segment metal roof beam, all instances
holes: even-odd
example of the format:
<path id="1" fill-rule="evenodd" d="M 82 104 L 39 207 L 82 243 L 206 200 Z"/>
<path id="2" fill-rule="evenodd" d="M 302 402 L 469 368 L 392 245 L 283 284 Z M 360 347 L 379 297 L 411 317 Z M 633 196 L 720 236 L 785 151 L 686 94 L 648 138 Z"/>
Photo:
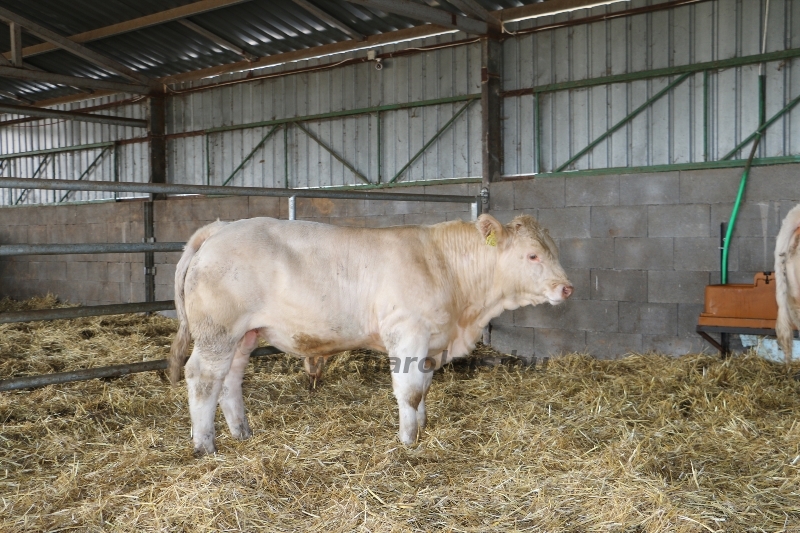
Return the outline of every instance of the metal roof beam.
<path id="1" fill-rule="evenodd" d="M 448 2 L 456 7 L 466 14 L 475 18 L 482 20 L 499 31 L 501 25 L 501 20 L 482 6 L 475 0 L 447 0 Z"/>
<path id="2" fill-rule="evenodd" d="M 548 0 L 548 1 L 495 11 L 494 14 L 504 23 L 514 22 L 582 9 L 587 9 L 595 7 L 630 0 Z"/>
<path id="3" fill-rule="evenodd" d="M 193 22 L 186 19 L 182 19 L 177 22 L 198 34 L 210 40 L 218 45 L 239 55 L 250 61 L 257 59 L 257 56 L 250 53 L 220 36 L 204 28 Z"/>
<path id="4" fill-rule="evenodd" d="M 365 36 L 351 28 L 326 12 L 316 6 L 307 0 L 294 0 L 292 1 L 330 26 L 335 28 L 350 36 L 352 39 L 359 40 L 364 40 Z"/>
<path id="5" fill-rule="evenodd" d="M 3 7 L 0 7 L 0 18 L 11 24 L 19 25 L 32 34 L 80 57 L 96 65 L 137 82 L 148 85 L 155 81 L 129 68 L 113 59 L 98 53 L 59 34 L 50 30 Z M 21 50 L 17 55 L 21 63 Z M 19 66 L 14 59 L 15 66 Z"/>
<path id="6" fill-rule="evenodd" d="M 98 115 L 87 113 L 38 108 L 5 104 L 0 104 L 0 113 L 6 113 L 29 116 L 40 118 L 44 118 L 65 119 L 79 121 L 132 127 L 147 128 L 147 120 L 123 117 L 103 115 Z"/>
<path id="7" fill-rule="evenodd" d="M 23 67 L 22 52 L 21 26 L 14 22 L 9 23 L 10 34 L 11 62 L 13 66 L 19 67 Z"/>
<path id="8" fill-rule="evenodd" d="M 4 77 L 14 79 L 33 82 L 39 82 L 72 86 L 90 89 L 97 89 L 139 94 L 149 94 L 151 90 L 151 86 L 103 80 L 59 74 L 23 68 L 19 68 L 7 66 L 0 66 L 0 77 Z"/>
<path id="9" fill-rule="evenodd" d="M 70 36 L 69 40 L 78 43 L 87 42 L 113 36 L 196 15 L 217 9 L 242 3 L 249 0 L 202 0 L 190 4 L 107 26 Z M 22 53 L 24 57 L 28 57 L 48 52 L 59 48 L 51 43 L 47 42 L 23 48 Z M 6 53 L 5 58 L 11 58 L 10 54 Z"/>
<path id="10" fill-rule="evenodd" d="M 471 34 L 482 35 L 488 33 L 489 28 L 486 22 L 481 21 L 459 15 L 408 0 L 347 0 L 348 2 L 390 13 L 396 14 L 420 21 L 427 22 L 448 28 L 456 29 Z"/>

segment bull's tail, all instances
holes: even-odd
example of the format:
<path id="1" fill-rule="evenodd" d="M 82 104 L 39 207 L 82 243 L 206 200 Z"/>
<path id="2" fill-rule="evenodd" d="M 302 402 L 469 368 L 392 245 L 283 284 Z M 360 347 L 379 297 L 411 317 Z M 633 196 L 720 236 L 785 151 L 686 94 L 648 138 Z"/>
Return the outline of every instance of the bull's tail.
<path id="1" fill-rule="evenodd" d="M 798 252 L 798 244 L 800 244 L 800 205 L 793 208 L 788 214 L 784 220 L 776 240 L 776 244 L 774 256 L 775 261 L 776 297 L 778 308 L 778 318 L 776 324 L 776 334 L 779 345 L 784 353 L 787 363 L 791 361 L 792 355 L 793 330 L 795 326 L 791 318 L 797 314 L 788 308 L 795 302 L 800 287 L 791 286 L 796 283 L 795 276 L 789 270 L 795 268 L 788 264 Z"/>
<path id="2" fill-rule="evenodd" d="M 182 368 L 188 358 L 187 352 L 191 338 L 185 308 L 185 297 L 184 284 L 186 275 L 193 257 L 207 239 L 219 231 L 227 222 L 216 221 L 197 230 L 186 244 L 182 255 L 176 267 L 174 288 L 175 292 L 174 299 L 179 325 L 178 331 L 173 341 L 168 360 L 168 373 L 170 381 L 174 385 L 179 381 Z"/>

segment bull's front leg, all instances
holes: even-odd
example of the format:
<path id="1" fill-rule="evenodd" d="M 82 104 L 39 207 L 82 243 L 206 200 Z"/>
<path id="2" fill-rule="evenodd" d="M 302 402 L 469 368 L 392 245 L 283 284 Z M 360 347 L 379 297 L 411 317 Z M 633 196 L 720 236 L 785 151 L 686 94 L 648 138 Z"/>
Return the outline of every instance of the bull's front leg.
<path id="1" fill-rule="evenodd" d="M 432 381 L 434 365 L 427 356 L 428 348 L 428 342 L 426 338 L 413 338 L 401 341 L 396 346 L 389 348 L 389 354 L 392 361 L 392 377 L 393 391 L 398 403 L 399 413 L 399 430 L 398 437 L 403 444 L 410 445 L 417 441 L 419 431 L 424 428 L 426 421 L 426 410 L 424 401 Z"/>

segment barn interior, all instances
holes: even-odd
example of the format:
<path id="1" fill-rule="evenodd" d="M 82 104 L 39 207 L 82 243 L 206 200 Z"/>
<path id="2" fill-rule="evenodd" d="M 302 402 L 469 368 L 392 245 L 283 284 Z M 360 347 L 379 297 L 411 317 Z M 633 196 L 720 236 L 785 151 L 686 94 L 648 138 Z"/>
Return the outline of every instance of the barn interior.
<path id="1" fill-rule="evenodd" d="M 776 235 L 787 212 L 799 202 L 800 6 L 790 0 L 95 0 L 0 1 L 0 298 L 1 527 L 3 531 L 77 530 L 572 531 L 790 531 L 800 526 L 800 366 L 762 358 L 775 317 L 757 315 L 749 292 L 731 315 L 709 317 L 708 288 L 746 290 L 773 269 Z M 473 219 L 482 212 L 506 223 L 519 214 L 531 214 L 549 229 L 575 292 L 562 306 L 522 307 L 493 319 L 472 359 L 436 372 L 430 405 L 432 423 L 413 448 L 399 444 L 386 355 L 355 351 L 334 358 L 320 390 L 308 392 L 301 364 L 262 345 L 245 377 L 246 402 L 256 436 L 242 443 L 229 438 L 220 417 L 221 454 L 192 458 L 185 387 L 171 388 L 160 373 L 174 332 L 174 273 L 183 245 L 194 231 L 208 222 L 264 216 L 370 228 Z"/>

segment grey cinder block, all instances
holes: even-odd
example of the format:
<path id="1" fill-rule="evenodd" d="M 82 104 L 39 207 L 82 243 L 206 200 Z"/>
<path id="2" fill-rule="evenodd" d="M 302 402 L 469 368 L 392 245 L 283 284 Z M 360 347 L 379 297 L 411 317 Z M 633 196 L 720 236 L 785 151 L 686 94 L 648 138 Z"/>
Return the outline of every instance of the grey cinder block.
<path id="1" fill-rule="evenodd" d="M 591 269 L 591 299 L 596 300 L 635 301 L 647 301 L 648 285 L 647 280 L 648 272 L 640 270 L 613 270 Z"/>
<path id="2" fill-rule="evenodd" d="M 736 264 L 736 270 L 752 272 L 763 271 L 770 271 L 774 270 L 774 252 L 776 240 L 774 237 L 762 238 L 754 238 L 745 237 L 734 239 L 738 249 L 738 264 Z M 732 270 L 730 261 L 728 270 Z"/>
<path id="3" fill-rule="evenodd" d="M 590 238 L 590 207 L 568 207 L 559 209 L 538 209 L 538 219 L 541 224 L 549 230 L 551 236 L 555 239 L 578 238 Z"/>
<path id="4" fill-rule="evenodd" d="M 675 238 L 674 243 L 674 270 L 714 271 L 720 269 L 720 243 L 718 237 L 708 238 Z M 738 260 L 736 252 L 737 248 L 735 238 L 729 256 L 729 269 L 738 270 Z"/>
<path id="5" fill-rule="evenodd" d="M 601 331 L 618 331 L 618 301 L 586 300 L 569 300 L 559 306 L 541 305 L 534 307 L 528 306 L 514 311 L 515 326 L 558 329 L 562 328 Z"/>
<path id="6" fill-rule="evenodd" d="M 586 332 L 582 330 L 570 329 L 548 328 L 541 328 L 535 330 L 534 347 L 534 353 L 537 358 L 548 357 L 571 353 L 585 353 L 587 349 L 586 340 Z"/>
<path id="7" fill-rule="evenodd" d="M 520 356 L 533 354 L 534 350 L 534 328 L 524 327 L 517 327 L 502 325 L 492 326 L 491 344 L 493 348 L 502 353 L 511 354 L 514 350 Z"/>
<path id="8" fill-rule="evenodd" d="M 620 176 L 620 205 L 646 205 L 675 204 L 679 202 L 679 192 L 680 176 L 678 172 L 634 174 Z"/>
<path id="9" fill-rule="evenodd" d="M 753 202 L 769 201 L 778 199 L 800 202 L 800 188 L 798 184 L 800 180 L 800 171 L 795 164 L 761 167 L 753 167 L 749 177 L 746 192 L 746 201 Z"/>
<path id="10" fill-rule="evenodd" d="M 680 201 L 685 204 L 692 203 L 723 203 L 735 201 L 742 172 L 742 168 L 731 168 L 729 169 L 710 169 L 686 171 L 680 171 Z"/>
<path id="11" fill-rule="evenodd" d="M 611 237 L 647 237 L 647 206 L 614 206 L 612 207 L 593 207 L 591 211 L 591 233 L 592 237 L 606 238 Z"/>
<path id="12" fill-rule="evenodd" d="M 706 204 L 690 204 L 686 205 L 656 206 L 648 206 L 648 237 L 708 237 L 716 234 L 716 228 L 713 233 L 710 229 L 710 206 Z"/>
<path id="13" fill-rule="evenodd" d="M 513 182 L 514 192 L 514 209 L 545 208 L 557 208 L 565 206 L 565 177 L 561 176 L 560 177 L 527 179 Z"/>
<path id="14" fill-rule="evenodd" d="M 695 338 L 687 337 L 679 337 L 672 335 L 645 335 L 642 335 L 642 351 L 675 356 L 680 356 L 692 353 L 710 352 L 714 349 L 697 334 Z"/>
<path id="15" fill-rule="evenodd" d="M 599 359 L 618 359 L 630 353 L 640 353 L 642 350 L 642 339 L 640 334 L 589 331 L 587 334 L 587 350 L 589 354 Z"/>
<path id="16" fill-rule="evenodd" d="M 776 202 L 754 202 L 746 201 L 741 204 L 734 226 L 734 236 L 742 237 L 777 236 L 782 220 L 780 216 L 780 205 Z M 733 207 L 733 203 L 711 204 L 711 227 L 717 236 L 720 232 L 720 222 L 730 223 Z"/>
<path id="17" fill-rule="evenodd" d="M 620 192 L 619 183 L 619 176 L 592 176 L 590 177 L 578 177 L 566 178 L 565 191 L 565 202 L 566 206 L 601 206 L 618 205 Z"/>
<path id="18" fill-rule="evenodd" d="M 510 210 L 514 209 L 514 181 L 502 181 L 500 182 L 495 182 L 490 184 L 489 208 L 490 212 L 496 210 Z"/>
<path id="19" fill-rule="evenodd" d="M 648 301 L 656 303 L 691 303 L 696 304 L 703 303 L 705 286 L 709 284 L 709 273 L 692 271 L 648 271 Z"/>
<path id="20" fill-rule="evenodd" d="M 677 336 L 677 328 L 678 308 L 677 304 L 664 304 L 644 302 L 619 302 L 619 331 L 623 333 L 636 333 L 650 335 Z"/>
<path id="21" fill-rule="evenodd" d="M 614 240 L 597 238 L 594 239 L 584 238 L 578 239 L 559 239 L 557 245 L 559 252 L 560 261 L 563 267 L 572 269 L 581 268 L 613 268 L 615 263 Z"/>
<path id="22" fill-rule="evenodd" d="M 673 264 L 673 238 L 615 238 L 614 243 L 614 260 L 613 267 L 619 269 L 649 270 L 654 269 L 670 269 Z"/>
<path id="23" fill-rule="evenodd" d="M 696 331 L 697 320 L 701 312 L 703 312 L 704 306 L 702 303 L 680 303 L 678 306 L 678 337 L 692 338 L 699 337 Z"/>

